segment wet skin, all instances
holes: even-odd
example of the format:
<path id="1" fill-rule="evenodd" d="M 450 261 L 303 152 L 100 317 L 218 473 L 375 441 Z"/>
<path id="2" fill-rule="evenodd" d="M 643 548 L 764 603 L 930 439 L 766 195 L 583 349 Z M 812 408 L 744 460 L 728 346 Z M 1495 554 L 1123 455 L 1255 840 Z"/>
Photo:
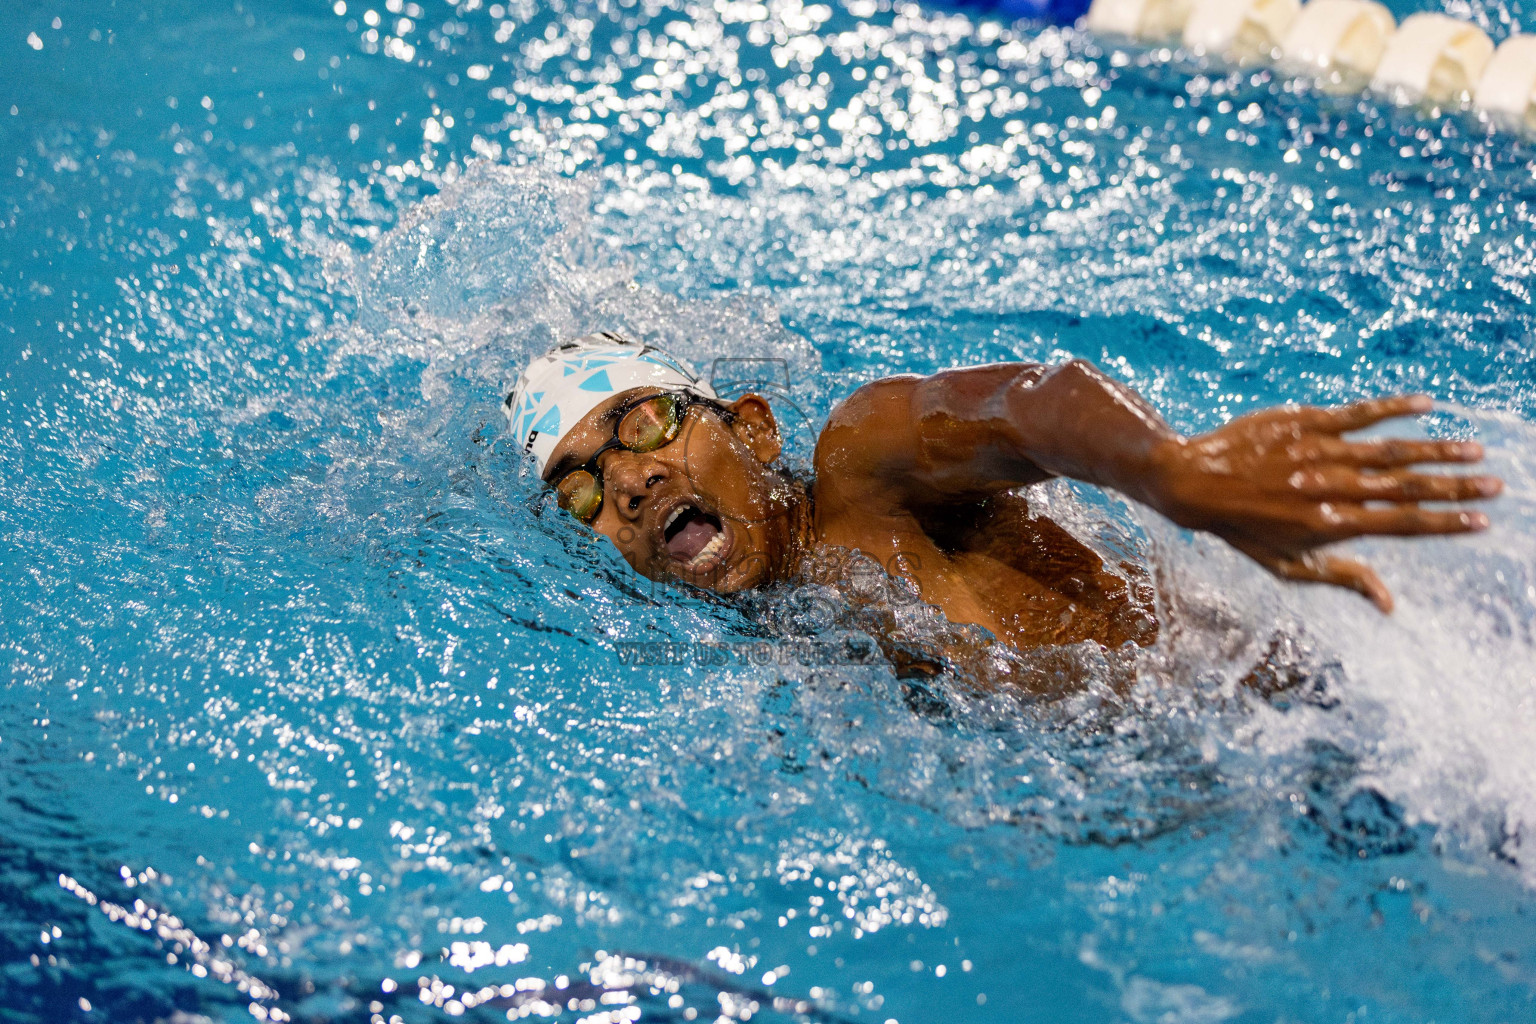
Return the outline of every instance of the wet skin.
<path id="1" fill-rule="evenodd" d="M 690 409 L 677 440 L 648 454 L 611 450 L 600 459 L 605 499 L 591 527 L 610 539 L 635 569 L 652 580 L 677 580 L 727 594 L 792 577 L 831 551 L 855 548 L 913 582 L 953 622 L 978 624 L 1021 650 L 1092 639 L 1110 647 L 1155 640 L 1156 626 L 1134 566 L 1117 573 L 1058 525 L 1029 514 L 1025 488 L 1060 475 L 1115 489 L 1181 525 L 1217 535 L 1278 577 L 1350 588 L 1390 613 L 1392 596 L 1368 565 L 1322 549 L 1336 542 L 1370 535 L 1431 536 L 1484 530 L 1486 515 L 1460 507 L 1424 509 L 1419 502 L 1462 502 L 1493 497 L 1503 488 L 1497 477 L 1420 473 L 1415 465 L 1478 462 L 1482 449 L 1471 442 L 1343 439 L 1342 434 L 1432 407 L 1424 396 L 1396 396 L 1333 409 L 1285 406 L 1250 414 L 1202 436 L 1181 437 L 1138 395 L 1083 361 L 1056 366 L 1001 364 L 880 380 L 859 389 L 834 410 L 818 441 L 810 492 L 773 468 L 782 447 L 772 413 L 765 400 L 750 394 L 731 404 L 732 422 L 701 406 Z M 613 434 L 613 411 L 654 388 L 618 394 L 586 416 L 554 449 L 546 479 L 583 462 Z"/>

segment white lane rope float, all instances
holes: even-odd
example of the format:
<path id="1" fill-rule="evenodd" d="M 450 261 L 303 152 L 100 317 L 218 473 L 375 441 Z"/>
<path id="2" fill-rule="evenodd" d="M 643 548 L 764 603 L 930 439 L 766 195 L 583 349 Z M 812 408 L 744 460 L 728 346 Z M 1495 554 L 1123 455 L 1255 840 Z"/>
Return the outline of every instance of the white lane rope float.
<path id="1" fill-rule="evenodd" d="M 1536 134 L 1536 35 L 1515 34 L 1498 47 L 1481 28 L 1445 14 L 1414 13 L 1399 25 L 1390 11 L 1376 0 L 1175 0 L 1094 0 L 1084 22 L 1089 31 L 1153 44 L 1177 42 L 1196 54 L 1242 64 L 1270 60 L 1286 72 L 1315 79 L 1329 92 L 1344 93 L 1369 87 L 1402 104 L 1451 108 L 1466 103 L 1499 127 Z"/>
<path id="2" fill-rule="evenodd" d="M 1197 55 L 1241 65 L 1272 62 L 1286 73 L 1315 80 L 1325 90 L 1339 95 L 1370 88 L 1404 105 L 1454 109 L 1466 105 L 1500 128 L 1536 135 L 1536 34 L 1516 33 L 1497 46 L 1480 27 L 1445 14 L 1419 12 L 1400 23 L 1376 0 L 1130 0 L 950 0 L 944 5 L 981 14 L 1080 24 L 1094 34 L 1152 45 L 1180 45 Z"/>

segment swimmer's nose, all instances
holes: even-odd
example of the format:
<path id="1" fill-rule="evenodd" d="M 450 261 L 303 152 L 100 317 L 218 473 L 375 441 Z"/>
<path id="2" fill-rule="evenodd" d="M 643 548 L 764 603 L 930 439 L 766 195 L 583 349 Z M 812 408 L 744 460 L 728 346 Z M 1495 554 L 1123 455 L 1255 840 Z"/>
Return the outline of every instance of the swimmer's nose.
<path id="1" fill-rule="evenodd" d="M 654 461 L 644 457 L 622 457 L 628 453 L 616 453 L 603 468 L 604 476 L 613 490 L 614 507 L 624 518 L 633 520 L 639 518 L 647 499 L 656 486 L 666 479 L 665 469 Z"/>

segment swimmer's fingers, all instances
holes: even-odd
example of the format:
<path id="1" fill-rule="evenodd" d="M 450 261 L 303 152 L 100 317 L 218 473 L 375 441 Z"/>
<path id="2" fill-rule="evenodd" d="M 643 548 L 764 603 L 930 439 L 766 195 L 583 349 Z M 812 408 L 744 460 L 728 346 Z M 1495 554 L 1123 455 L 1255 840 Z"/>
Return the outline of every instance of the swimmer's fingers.
<path id="1" fill-rule="evenodd" d="M 1320 583 L 1345 588 L 1360 594 L 1370 601 L 1384 614 L 1390 614 L 1395 606 L 1389 591 L 1374 570 L 1358 560 L 1313 552 L 1298 559 L 1284 559 L 1277 570 L 1279 575 L 1291 580 Z"/>
<path id="2" fill-rule="evenodd" d="M 1391 594 L 1374 570 L 1358 560 L 1325 554 L 1314 551 L 1295 557 L 1285 556 L 1239 544 L 1241 550 L 1278 577 L 1294 581 L 1318 583 L 1341 587 L 1356 592 L 1372 602 L 1384 614 L 1390 614 L 1395 606 Z"/>
<path id="3" fill-rule="evenodd" d="M 1292 492 L 1315 499 L 1353 502 L 1380 501 L 1404 503 L 1427 501 L 1459 502 L 1492 498 L 1502 492 L 1503 484 L 1499 478 L 1491 476 L 1459 476 L 1419 473 L 1403 470 L 1374 473 L 1335 467 L 1299 470 L 1288 478 L 1287 485 Z"/>
<path id="4" fill-rule="evenodd" d="M 1290 449 L 1291 456 L 1301 462 L 1330 462 L 1370 469 L 1393 469 L 1428 463 L 1464 464 L 1480 461 L 1484 453 L 1481 444 L 1468 441 L 1440 441 L 1389 439 L 1349 442 L 1336 437 L 1322 436 L 1296 442 Z"/>
<path id="5" fill-rule="evenodd" d="M 1432 399 L 1424 395 L 1399 395 L 1359 402 L 1332 409 L 1305 407 L 1298 410 L 1298 419 L 1306 427 L 1326 433 L 1339 434 L 1363 429 L 1388 419 L 1426 413 L 1433 409 Z"/>
<path id="6" fill-rule="evenodd" d="M 1488 528 L 1490 519 L 1482 512 L 1429 510 L 1410 505 L 1398 507 L 1374 507 L 1348 506 L 1328 508 L 1320 515 L 1326 526 L 1320 531 L 1331 540 L 1370 535 L 1385 536 L 1425 536 L 1450 535 L 1481 531 Z"/>

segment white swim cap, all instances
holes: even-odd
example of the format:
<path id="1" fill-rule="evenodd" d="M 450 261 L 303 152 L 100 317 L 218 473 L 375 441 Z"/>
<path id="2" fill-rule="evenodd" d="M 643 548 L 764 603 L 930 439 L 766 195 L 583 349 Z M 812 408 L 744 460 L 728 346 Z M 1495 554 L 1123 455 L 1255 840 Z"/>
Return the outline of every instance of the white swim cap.
<path id="1" fill-rule="evenodd" d="M 541 477 L 557 444 L 587 413 L 618 393 L 641 387 L 667 387 L 687 390 L 712 399 L 716 393 L 685 365 L 655 348 L 604 331 L 563 343 L 531 362 L 502 404 L 517 444 L 534 458 Z"/>

